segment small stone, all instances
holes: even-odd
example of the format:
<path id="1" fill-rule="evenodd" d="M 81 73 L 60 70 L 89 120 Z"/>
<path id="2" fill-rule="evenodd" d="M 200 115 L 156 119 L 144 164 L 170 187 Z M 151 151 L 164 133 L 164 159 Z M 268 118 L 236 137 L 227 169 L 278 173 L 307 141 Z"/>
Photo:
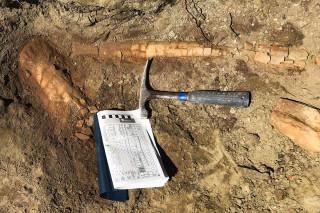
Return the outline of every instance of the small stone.
<path id="1" fill-rule="evenodd" d="M 75 133 L 76 137 L 83 141 L 91 139 L 90 138 L 90 137 L 84 134 L 80 133 L 76 132 L 78 133 Z"/>
<path id="2" fill-rule="evenodd" d="M 232 114 L 236 113 L 236 109 L 233 107 L 230 108 L 230 113 Z"/>
<path id="3" fill-rule="evenodd" d="M 175 33 L 172 31 L 171 30 L 168 34 L 168 36 L 172 38 L 175 37 Z"/>
<path id="4" fill-rule="evenodd" d="M 315 59 L 314 61 L 315 65 L 320 66 L 320 53 Z"/>
<path id="5" fill-rule="evenodd" d="M 82 108 L 80 111 L 81 115 L 84 116 L 88 113 L 88 109 L 86 108 Z"/>
<path id="6" fill-rule="evenodd" d="M 81 106 L 85 107 L 86 106 L 86 102 L 85 99 L 80 99 L 79 101 L 81 105 Z"/>
<path id="7" fill-rule="evenodd" d="M 97 113 L 98 111 L 96 107 L 97 106 L 88 106 L 89 111 L 93 114 Z"/>
<path id="8" fill-rule="evenodd" d="M 90 127 L 83 127 L 81 131 L 81 133 L 82 133 L 89 136 L 89 135 L 93 135 L 93 133 Z"/>
<path id="9" fill-rule="evenodd" d="M 302 61 L 308 59 L 308 52 L 302 49 L 299 49 L 289 48 L 289 54 L 288 58 L 295 61 Z"/>
<path id="10" fill-rule="evenodd" d="M 4 106 L 4 102 L 1 98 L 0 100 L 0 108 L 1 110 Z"/>
<path id="11" fill-rule="evenodd" d="M 84 122 L 84 120 L 78 120 L 76 124 L 76 128 L 81 128 Z"/>
<path id="12" fill-rule="evenodd" d="M 267 54 L 269 53 L 261 52 L 256 52 L 256 54 L 254 56 L 254 61 L 260 62 L 261 63 L 265 63 L 265 64 L 269 63 L 271 59 L 270 57 L 271 56 Z"/>
<path id="13" fill-rule="evenodd" d="M 298 145 L 310 152 L 320 152 L 320 112 L 316 109 L 308 106 L 304 104 L 289 100 L 285 99 L 281 99 L 278 103 L 273 112 L 270 119 L 271 124 L 279 131 L 290 138 L 294 142 Z"/>
<path id="14" fill-rule="evenodd" d="M 292 175 L 294 176 L 290 176 L 290 180 L 293 181 L 296 179 L 296 176 Z"/>
<path id="15" fill-rule="evenodd" d="M 92 127 L 94 123 L 94 119 L 93 116 L 90 116 L 86 121 L 87 126 L 91 127 L 91 125 Z"/>

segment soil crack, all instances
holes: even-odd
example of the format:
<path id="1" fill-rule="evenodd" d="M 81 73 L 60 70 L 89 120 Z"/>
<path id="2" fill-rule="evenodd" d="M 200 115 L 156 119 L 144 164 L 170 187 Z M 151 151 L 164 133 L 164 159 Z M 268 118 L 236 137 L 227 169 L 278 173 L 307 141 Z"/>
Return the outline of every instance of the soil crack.
<path id="1" fill-rule="evenodd" d="M 193 1 L 195 0 L 191 0 L 191 1 L 193 5 L 192 5 L 196 12 L 194 13 L 191 12 L 192 7 L 188 9 L 188 0 L 185 0 L 184 5 L 187 12 L 191 17 L 194 21 L 197 27 L 201 32 L 202 36 L 204 37 L 207 42 L 212 43 L 206 35 L 201 25 L 202 25 L 201 18 L 204 22 L 206 18 L 206 17 L 203 13 L 201 8 L 196 4 L 199 4 Z M 196 17 L 199 16 L 199 18 Z"/>
<path id="2" fill-rule="evenodd" d="M 2 100 L 4 104 L 5 107 L 7 107 L 12 103 L 15 101 L 12 99 L 8 99 L 1 96 L 0 95 L 0 100 Z"/>
<path id="3" fill-rule="evenodd" d="M 261 166 L 263 166 L 265 170 L 258 169 L 256 166 L 252 165 L 250 165 L 238 164 L 238 168 L 239 167 L 252 170 L 262 174 L 268 174 L 270 176 L 273 172 L 274 174 L 274 169 L 272 167 L 268 166 L 265 164 L 261 164 Z"/>
<path id="4" fill-rule="evenodd" d="M 239 37 L 239 34 L 236 32 L 235 31 L 232 25 L 233 25 L 233 18 L 231 14 L 232 13 L 229 13 L 230 17 L 230 28 L 232 32 L 237 36 L 235 37 Z"/>

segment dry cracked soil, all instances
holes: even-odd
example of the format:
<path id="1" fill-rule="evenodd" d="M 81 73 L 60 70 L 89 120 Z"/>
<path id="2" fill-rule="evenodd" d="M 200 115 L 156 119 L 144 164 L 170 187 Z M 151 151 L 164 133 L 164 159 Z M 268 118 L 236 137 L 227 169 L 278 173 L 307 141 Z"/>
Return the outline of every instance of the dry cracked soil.
<path id="1" fill-rule="evenodd" d="M 318 154 L 305 151 L 271 126 L 269 118 L 279 98 L 290 98 L 320 108 L 320 69 L 313 62 L 320 49 L 320 2 L 310 0 L 225 0 L 155 0 L 151 1 L 57 0 L 0 0 L 0 212 L 320 212 L 320 158 Z M 90 55 L 75 55 L 72 48 L 74 42 L 98 46 L 106 42 L 140 42 L 145 41 L 184 41 L 201 43 L 207 46 L 239 49 L 246 43 L 304 49 L 308 55 L 302 66 L 283 67 L 252 61 L 244 56 L 231 54 L 227 57 L 155 57 L 150 74 L 150 82 L 154 89 L 170 91 L 225 90 L 252 91 L 252 102 L 249 108 L 235 108 L 166 100 L 152 100 L 150 104 L 152 115 L 150 119 L 156 139 L 162 150 L 171 179 L 163 188 L 129 190 L 129 200 L 124 203 L 113 202 L 99 198 L 92 119 L 95 110 L 114 109 L 132 110 L 138 108 L 140 82 L 145 62 L 143 58 L 125 57 L 100 58 Z M 23 49 L 33 41 L 34 47 Z"/>

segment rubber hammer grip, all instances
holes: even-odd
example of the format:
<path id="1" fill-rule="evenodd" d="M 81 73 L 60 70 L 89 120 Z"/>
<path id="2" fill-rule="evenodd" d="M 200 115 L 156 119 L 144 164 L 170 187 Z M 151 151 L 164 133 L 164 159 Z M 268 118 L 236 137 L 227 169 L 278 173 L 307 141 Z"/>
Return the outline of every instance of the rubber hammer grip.
<path id="1" fill-rule="evenodd" d="M 188 93 L 186 99 L 187 100 L 191 102 L 210 104 L 222 105 L 240 107 L 247 107 L 250 105 L 250 101 L 251 97 L 250 92 L 246 91 L 242 92 L 234 91 L 194 91 Z"/>

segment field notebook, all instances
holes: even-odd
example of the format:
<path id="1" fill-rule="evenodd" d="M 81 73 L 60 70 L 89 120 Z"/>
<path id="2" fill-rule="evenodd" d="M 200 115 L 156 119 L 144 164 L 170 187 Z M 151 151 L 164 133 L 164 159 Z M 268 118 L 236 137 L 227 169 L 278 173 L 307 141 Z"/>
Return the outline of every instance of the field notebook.
<path id="1" fill-rule="evenodd" d="M 98 170 L 99 192 L 101 197 L 112 200 L 125 201 L 127 194 L 127 189 L 158 187 L 163 186 L 168 180 L 168 176 L 163 166 L 159 152 L 156 145 L 149 120 L 140 118 L 140 114 L 138 110 L 130 111 L 122 111 L 106 110 L 98 112 L 95 116 L 94 122 Z"/>

